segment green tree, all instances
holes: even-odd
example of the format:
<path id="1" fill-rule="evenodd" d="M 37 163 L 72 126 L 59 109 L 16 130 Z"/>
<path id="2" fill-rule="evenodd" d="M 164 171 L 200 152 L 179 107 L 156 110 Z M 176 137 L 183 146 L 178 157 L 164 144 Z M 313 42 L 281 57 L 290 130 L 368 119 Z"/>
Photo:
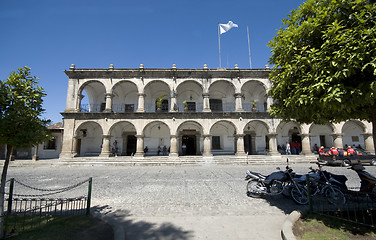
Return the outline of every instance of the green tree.
<path id="1" fill-rule="evenodd" d="M 28 67 L 20 68 L 16 71 L 11 73 L 7 80 L 0 81 L 0 145 L 7 145 L 7 153 L 2 172 L 0 190 L 0 216 L 4 215 L 4 199 L 7 171 L 10 159 L 13 153 L 13 149 L 31 147 L 31 146 L 42 142 L 48 139 L 48 132 L 46 126 L 51 121 L 41 119 L 40 116 L 44 111 L 42 107 L 43 97 L 46 96 L 43 89 L 37 85 L 39 80 L 30 74 L 30 70 Z M 3 218 L 0 218 L 0 232 L 2 238 L 3 236 Z"/>
<path id="2" fill-rule="evenodd" d="M 376 6 L 375 1 L 365 0 L 308 0 L 284 19 L 281 27 L 274 38 L 268 43 L 273 52 L 269 62 L 274 65 L 270 77 L 273 84 L 269 93 L 275 101 L 271 109 L 271 114 L 286 120 L 294 119 L 302 123 L 315 123 L 322 124 L 328 122 L 338 122 L 353 119 L 372 121 L 374 137 L 376 130 L 376 112 L 375 99 L 376 85 L 375 81 L 376 71 Z M 376 139 L 374 138 L 374 145 L 376 145 Z"/>

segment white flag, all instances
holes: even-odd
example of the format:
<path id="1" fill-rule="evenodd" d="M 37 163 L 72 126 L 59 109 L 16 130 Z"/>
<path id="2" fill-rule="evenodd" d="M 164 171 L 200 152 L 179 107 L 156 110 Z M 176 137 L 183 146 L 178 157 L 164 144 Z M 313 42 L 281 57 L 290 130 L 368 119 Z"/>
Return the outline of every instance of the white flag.
<path id="1" fill-rule="evenodd" d="M 233 23 L 234 22 L 230 21 L 226 24 L 220 24 L 220 34 L 222 34 L 228 31 L 232 28 L 234 27 L 238 27 L 238 25 Z"/>

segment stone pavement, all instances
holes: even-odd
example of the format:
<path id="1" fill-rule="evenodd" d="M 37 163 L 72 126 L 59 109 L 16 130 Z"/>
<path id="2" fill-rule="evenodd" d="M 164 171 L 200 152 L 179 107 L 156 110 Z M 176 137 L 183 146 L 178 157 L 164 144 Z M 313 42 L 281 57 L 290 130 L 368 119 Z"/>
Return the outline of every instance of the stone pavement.
<path id="1" fill-rule="evenodd" d="M 71 185 L 93 176 L 92 210 L 111 223 L 116 223 L 118 236 L 122 239 L 233 239 L 281 239 L 281 228 L 286 216 L 299 207 L 290 200 L 282 196 L 266 197 L 258 199 L 246 197 L 246 182 L 244 178 L 247 169 L 267 174 L 275 170 L 276 165 L 284 168 L 284 164 L 260 165 L 230 165 L 222 166 L 216 165 L 194 166 L 145 166 L 141 167 L 107 166 L 52 166 L 46 167 L 38 163 L 36 166 L 14 167 L 10 166 L 8 173 L 8 179 L 13 177 L 22 182 L 41 188 L 57 188 Z M 347 174 L 351 186 L 358 186 L 359 182 L 355 172 L 342 168 L 327 167 L 329 171 Z M 303 163 L 290 166 L 298 173 L 307 173 L 309 165 L 315 167 L 314 164 Z M 87 194 L 87 185 L 68 193 L 71 197 Z M 24 193 L 30 191 L 16 184 L 15 192 Z M 368 171 L 375 175 L 376 167 L 367 167 Z M 65 192 L 64 197 L 69 197 Z M 126 231 L 121 235 L 122 230 Z"/>

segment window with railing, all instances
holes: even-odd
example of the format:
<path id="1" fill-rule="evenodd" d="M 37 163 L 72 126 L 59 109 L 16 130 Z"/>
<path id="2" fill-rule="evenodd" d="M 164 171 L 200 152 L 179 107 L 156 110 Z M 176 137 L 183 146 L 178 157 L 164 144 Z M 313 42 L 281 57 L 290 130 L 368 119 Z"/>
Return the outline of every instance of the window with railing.
<path id="1" fill-rule="evenodd" d="M 124 112 L 134 112 L 134 104 L 125 104 L 124 108 Z"/>
<path id="2" fill-rule="evenodd" d="M 222 102 L 222 100 L 220 99 L 209 99 L 210 107 L 211 111 L 223 111 Z"/>
<path id="3" fill-rule="evenodd" d="M 195 112 L 196 110 L 196 103 L 194 102 L 187 102 L 188 111 L 190 111 Z"/>

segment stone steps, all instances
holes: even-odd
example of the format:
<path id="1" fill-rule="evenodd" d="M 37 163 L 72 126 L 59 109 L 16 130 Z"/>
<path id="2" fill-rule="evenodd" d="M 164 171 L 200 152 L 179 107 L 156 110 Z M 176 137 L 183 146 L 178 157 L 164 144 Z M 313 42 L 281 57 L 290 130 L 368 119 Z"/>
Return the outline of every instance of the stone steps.
<path id="1" fill-rule="evenodd" d="M 282 155 L 275 156 L 263 155 L 250 155 L 246 156 L 226 155 L 217 155 L 215 156 L 206 157 L 200 156 L 182 156 L 178 157 L 161 156 L 139 157 L 124 156 L 114 157 L 78 157 L 71 159 L 42 159 L 37 161 L 27 160 L 15 160 L 10 163 L 10 167 L 25 166 L 51 166 L 55 165 L 88 166 L 120 166 L 167 165 L 203 165 L 212 164 L 219 165 L 242 164 L 246 165 L 249 164 L 277 164 L 286 163 L 286 159 L 288 158 L 290 163 L 301 163 L 316 162 L 317 156 L 313 155 L 314 156 Z"/>

